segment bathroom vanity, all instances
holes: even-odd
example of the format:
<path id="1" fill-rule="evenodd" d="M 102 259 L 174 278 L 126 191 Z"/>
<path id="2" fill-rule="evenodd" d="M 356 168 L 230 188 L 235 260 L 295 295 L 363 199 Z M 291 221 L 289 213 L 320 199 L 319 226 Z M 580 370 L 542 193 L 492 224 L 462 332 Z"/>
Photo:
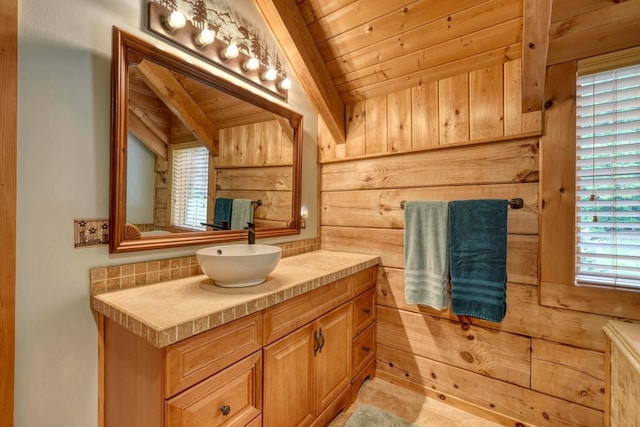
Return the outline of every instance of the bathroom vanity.
<path id="1" fill-rule="evenodd" d="M 324 251 L 315 251 L 282 259 L 279 265 L 264 284 L 248 288 L 220 288 L 203 275 L 95 295 L 91 299 L 92 308 L 103 316 L 103 393 L 105 426 L 214 426 L 223 425 L 254 426 L 325 425 L 352 402 L 362 382 L 375 374 L 375 288 L 379 258 L 374 256 Z"/>

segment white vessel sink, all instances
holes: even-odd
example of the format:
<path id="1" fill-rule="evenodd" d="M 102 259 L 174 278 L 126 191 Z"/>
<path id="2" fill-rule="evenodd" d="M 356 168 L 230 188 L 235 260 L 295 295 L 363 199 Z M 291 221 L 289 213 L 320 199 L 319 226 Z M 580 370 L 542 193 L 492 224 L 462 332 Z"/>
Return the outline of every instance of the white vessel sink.
<path id="1" fill-rule="evenodd" d="M 282 251 L 280 247 L 261 244 L 237 244 L 216 246 L 198 250 L 196 254 L 197 260 L 204 273 L 212 279 L 216 285 L 223 287 L 243 287 L 254 286 L 264 282 L 269 274 L 275 269 L 279 262 Z"/>

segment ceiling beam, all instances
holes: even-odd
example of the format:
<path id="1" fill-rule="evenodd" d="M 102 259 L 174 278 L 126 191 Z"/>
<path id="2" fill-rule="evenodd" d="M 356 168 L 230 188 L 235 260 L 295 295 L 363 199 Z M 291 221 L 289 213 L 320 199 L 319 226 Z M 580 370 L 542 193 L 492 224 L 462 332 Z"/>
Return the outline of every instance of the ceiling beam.
<path id="1" fill-rule="evenodd" d="M 544 91 L 549 39 L 549 30 L 551 19 L 552 0 L 524 0 L 523 23 L 522 64 L 522 112 L 542 111 L 544 103 Z"/>
<path id="2" fill-rule="evenodd" d="M 148 116 L 141 111 L 141 109 L 131 105 L 131 99 L 129 104 L 128 125 L 128 130 L 132 133 L 154 153 L 166 161 L 168 158 L 168 141 L 165 139 L 166 135 L 158 132 L 157 126 L 148 120 Z"/>
<path id="3" fill-rule="evenodd" d="M 325 123 L 336 143 L 344 143 L 346 131 L 345 120 L 345 106 L 330 75 L 300 11 L 295 0 L 254 0 L 258 7 L 264 19 L 283 50 L 289 62 L 294 69 L 306 94 Z"/>
<path id="4" fill-rule="evenodd" d="M 145 82 L 176 116 L 210 152 L 213 156 L 218 154 L 219 140 L 219 129 L 211 122 L 209 118 L 189 94 L 184 87 L 180 84 L 169 70 L 151 62 L 144 60 L 136 66 L 139 70 Z"/>

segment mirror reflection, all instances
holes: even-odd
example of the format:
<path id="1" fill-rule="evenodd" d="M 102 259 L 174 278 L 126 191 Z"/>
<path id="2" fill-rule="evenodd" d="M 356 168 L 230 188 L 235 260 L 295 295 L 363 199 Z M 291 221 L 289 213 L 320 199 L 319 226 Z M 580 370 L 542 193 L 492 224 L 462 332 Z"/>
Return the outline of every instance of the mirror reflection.
<path id="1" fill-rule="evenodd" d="M 119 252 L 224 242 L 247 239 L 247 224 L 254 224 L 256 238 L 292 235 L 300 232 L 300 204 L 302 149 L 302 116 L 278 101 L 273 101 L 247 86 L 239 86 L 226 79 L 114 27 L 112 75 L 112 127 L 110 252 Z"/>
<path id="2" fill-rule="evenodd" d="M 249 221 L 259 227 L 286 227 L 291 218 L 292 195 L 293 131 L 288 120 L 145 59 L 129 68 L 128 117 L 128 142 L 126 223 L 137 227 L 142 236 L 180 232 L 233 230 L 244 229 Z"/>

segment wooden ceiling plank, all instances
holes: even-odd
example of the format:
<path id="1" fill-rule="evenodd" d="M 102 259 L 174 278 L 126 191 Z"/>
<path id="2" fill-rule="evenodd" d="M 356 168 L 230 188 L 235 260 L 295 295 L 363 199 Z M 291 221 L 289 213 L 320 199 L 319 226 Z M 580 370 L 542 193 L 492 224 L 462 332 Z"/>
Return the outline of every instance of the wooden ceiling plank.
<path id="1" fill-rule="evenodd" d="M 219 142 L 219 129 L 211 122 L 207 116 L 179 82 L 175 78 L 171 72 L 165 68 L 148 61 L 144 61 L 137 65 L 146 83 L 166 105 L 185 125 L 204 146 L 206 146 L 213 155 L 217 155 Z"/>
<path id="2" fill-rule="evenodd" d="M 520 58 L 521 52 L 521 43 L 517 42 L 505 48 L 501 47 L 488 52 L 483 52 L 479 54 L 463 58 L 392 79 L 362 87 L 346 91 L 342 95 L 344 102 L 348 104 L 364 99 L 368 99 L 407 88 L 419 86 L 426 83 L 439 80 L 469 71 L 488 67 Z"/>
<path id="3" fill-rule="evenodd" d="M 522 17 L 522 2 L 518 0 L 490 0 L 478 6 L 466 9 L 460 12 L 451 14 L 445 19 L 439 19 L 363 48 L 348 54 L 343 54 L 338 58 L 327 63 L 327 67 L 334 78 L 386 61 L 436 46 L 442 43 L 451 42 L 455 44 L 457 39 L 489 28 L 490 33 L 492 27 Z M 501 28 L 493 28 L 497 33 Z M 505 40 L 503 44 L 509 44 Z"/>
<path id="4" fill-rule="evenodd" d="M 549 35 L 550 37 L 549 44 L 548 65 L 554 65 L 571 60 L 584 58 L 640 45 L 640 31 L 638 31 L 638 21 L 640 17 L 640 0 L 628 0 L 617 3 L 611 2 L 609 6 L 569 19 L 551 23 Z"/>
<path id="5" fill-rule="evenodd" d="M 551 23 L 565 20 L 601 9 L 609 6 L 613 3 L 618 3 L 625 0 L 582 0 L 578 1 L 574 0 L 553 0 L 553 6 L 552 8 Z"/>
<path id="6" fill-rule="evenodd" d="M 135 111 L 131 108 L 129 108 L 128 117 L 128 130 L 134 135 L 146 146 L 154 153 L 166 161 L 168 158 L 168 145 L 154 130 L 150 128 L 143 118 L 137 115 Z"/>
<path id="7" fill-rule="evenodd" d="M 306 23 L 309 24 L 316 21 L 333 12 L 352 3 L 357 0 L 297 0 L 298 6 Z"/>
<path id="8" fill-rule="evenodd" d="M 523 36 L 522 71 L 522 112 L 542 111 L 544 102 L 544 89 L 549 43 L 549 29 L 551 17 L 552 0 L 524 0 Z"/>
<path id="9" fill-rule="evenodd" d="M 324 63 L 298 8 L 293 0 L 255 0 L 265 21 L 285 53 L 289 62 L 294 69 L 303 88 L 318 113 L 323 119 L 335 141 L 342 144 L 345 140 L 345 107 Z"/>
<path id="10" fill-rule="evenodd" d="M 159 126 L 156 123 L 136 102 L 135 100 L 130 97 L 128 107 L 129 111 L 139 118 L 146 128 L 147 128 L 156 135 L 157 138 L 160 139 L 165 146 L 170 143 L 169 139 L 168 132 L 164 130 Z"/>
<path id="11" fill-rule="evenodd" d="M 492 52 L 496 49 L 504 48 L 521 41 L 522 17 L 513 20 L 460 37 L 438 45 L 370 66 L 348 74 L 340 79 L 336 79 L 338 90 L 342 93 L 373 84 L 382 82 L 466 58 L 475 56 L 484 52 Z"/>
<path id="12" fill-rule="evenodd" d="M 428 34 L 428 39 L 435 34 L 428 32 L 427 25 L 442 20 L 440 24 L 446 26 L 447 22 L 456 21 L 454 15 L 470 7 L 481 6 L 487 3 L 520 3 L 519 12 L 522 13 L 521 0 L 482 0 L 479 5 L 479 0 L 459 0 L 455 2 L 448 0 L 420 0 L 409 6 L 400 8 L 378 18 L 348 30 L 318 44 L 319 49 L 325 61 L 328 62 L 337 57 L 343 58 L 347 54 L 371 46 L 375 43 L 381 42 L 390 38 L 396 40 L 398 35 L 403 34 L 402 38 L 405 38 L 404 34 L 419 27 L 423 37 Z"/>
<path id="13" fill-rule="evenodd" d="M 317 44 L 344 32 L 363 25 L 375 19 L 405 7 L 409 7 L 419 0 L 404 0 L 400 3 L 387 0 L 358 0 L 314 22 L 309 25 L 309 30 Z"/>

